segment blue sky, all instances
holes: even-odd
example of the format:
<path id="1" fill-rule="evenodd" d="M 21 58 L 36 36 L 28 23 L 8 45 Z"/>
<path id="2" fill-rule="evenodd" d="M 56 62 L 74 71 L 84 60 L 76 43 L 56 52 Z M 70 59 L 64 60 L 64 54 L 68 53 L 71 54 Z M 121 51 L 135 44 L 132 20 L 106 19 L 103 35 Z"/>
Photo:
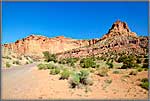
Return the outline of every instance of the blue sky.
<path id="1" fill-rule="evenodd" d="M 118 19 L 127 22 L 128 25 L 131 30 L 131 31 L 135 32 L 139 35 L 148 35 L 148 3 L 146 2 L 3 2 L 2 7 L 2 44 L 7 43 L 14 42 L 19 39 L 23 38 L 31 34 L 35 34 L 47 36 L 48 37 L 62 36 L 78 39 L 86 39 L 99 38 L 103 36 L 103 35 L 107 33 L 113 23 Z"/>

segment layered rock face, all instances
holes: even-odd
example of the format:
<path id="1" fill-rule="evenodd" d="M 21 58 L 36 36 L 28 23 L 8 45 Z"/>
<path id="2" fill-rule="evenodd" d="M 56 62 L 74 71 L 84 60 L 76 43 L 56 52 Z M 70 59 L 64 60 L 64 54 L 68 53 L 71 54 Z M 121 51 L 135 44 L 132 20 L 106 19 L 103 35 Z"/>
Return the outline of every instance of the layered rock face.
<path id="1" fill-rule="evenodd" d="M 103 39 L 115 36 L 127 36 L 136 37 L 137 36 L 136 33 L 130 31 L 129 27 L 128 26 L 125 22 L 122 22 L 118 20 L 112 25 L 111 29 L 109 29 L 108 33 L 103 36 L 102 39 Z"/>
<path id="2" fill-rule="evenodd" d="M 147 52 L 148 41 L 148 37 L 138 37 L 135 32 L 131 32 L 127 24 L 118 20 L 118 21 L 115 22 L 109 30 L 107 34 L 105 34 L 102 38 L 98 39 L 84 40 L 77 40 L 69 38 L 65 38 L 64 36 L 54 37 L 56 38 L 50 38 L 42 36 L 35 35 L 31 35 L 23 39 L 19 40 L 18 39 L 15 43 L 5 44 L 4 44 L 2 48 L 3 50 L 3 55 L 9 51 L 17 53 L 19 55 L 36 56 L 41 57 L 44 55 L 42 54 L 44 51 L 48 51 L 51 53 L 56 53 L 60 58 L 69 57 L 77 57 L 91 55 L 99 54 L 111 51 L 117 52 L 121 52 L 123 51 L 127 52 L 131 52 L 139 54 L 146 54 Z"/>
<path id="3" fill-rule="evenodd" d="M 101 39 L 97 40 L 96 43 L 88 47 L 84 47 L 76 49 L 74 49 L 71 51 L 70 51 L 63 53 L 59 53 L 58 55 L 60 58 L 65 57 L 77 57 L 86 56 L 102 54 L 108 52 L 112 52 L 110 51 L 117 53 L 125 52 L 128 53 L 143 54 L 147 54 L 148 41 L 148 37 L 140 37 L 135 34 L 137 33 L 131 32 L 129 28 L 125 22 L 117 21 L 112 25 L 111 29 L 109 29 L 108 33 L 104 35 Z"/>
<path id="4" fill-rule="evenodd" d="M 72 49 L 82 47 L 86 45 L 89 45 L 90 42 L 87 40 L 76 40 L 68 38 L 66 38 L 63 36 L 56 37 L 54 38 L 50 38 L 42 36 L 35 35 L 31 35 L 23 39 L 19 40 L 18 39 L 15 43 L 5 44 L 4 43 L 3 48 L 4 52 L 11 51 L 12 51 L 18 54 L 18 55 L 22 55 L 37 56 L 42 56 L 42 52 L 45 51 L 49 51 L 51 53 L 55 53 L 62 52 Z"/>

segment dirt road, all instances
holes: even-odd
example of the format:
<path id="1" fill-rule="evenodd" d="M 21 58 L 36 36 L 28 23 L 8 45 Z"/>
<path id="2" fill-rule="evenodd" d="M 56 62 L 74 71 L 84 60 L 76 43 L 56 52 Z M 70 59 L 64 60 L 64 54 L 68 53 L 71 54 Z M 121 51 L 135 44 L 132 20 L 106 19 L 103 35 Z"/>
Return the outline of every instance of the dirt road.
<path id="1" fill-rule="evenodd" d="M 125 78 L 124 80 L 121 79 L 124 74 L 125 76 L 125 73 L 121 74 L 113 74 L 109 73 L 109 77 L 100 77 L 96 75 L 94 75 L 93 79 L 94 83 L 89 89 L 87 93 L 84 89 L 73 89 L 69 88 L 69 84 L 67 80 L 59 80 L 59 75 L 49 75 L 49 70 L 38 70 L 36 66 L 36 64 L 29 64 L 23 66 L 15 67 L 8 69 L 2 69 L 2 99 L 147 99 L 148 97 L 148 91 L 142 88 L 137 85 L 138 81 L 137 80 L 141 78 L 147 77 L 147 71 L 140 72 L 137 76 L 130 76 L 129 78 Z M 111 79 L 112 83 L 110 84 L 105 88 L 106 83 L 104 81 L 107 79 Z"/>
<path id="2" fill-rule="evenodd" d="M 13 99 L 13 95 L 17 94 L 19 92 L 24 92 L 22 91 L 26 88 L 27 89 L 29 85 L 28 86 L 28 81 L 25 81 L 29 78 L 32 78 L 33 74 L 32 76 L 32 72 L 35 68 L 36 70 L 36 63 L 32 63 L 34 64 L 29 64 L 21 66 L 17 66 L 9 68 L 10 69 L 2 68 L 1 70 L 2 76 L 1 74 L 2 78 L 1 76 L 2 80 L 2 98 L 8 98 Z"/>

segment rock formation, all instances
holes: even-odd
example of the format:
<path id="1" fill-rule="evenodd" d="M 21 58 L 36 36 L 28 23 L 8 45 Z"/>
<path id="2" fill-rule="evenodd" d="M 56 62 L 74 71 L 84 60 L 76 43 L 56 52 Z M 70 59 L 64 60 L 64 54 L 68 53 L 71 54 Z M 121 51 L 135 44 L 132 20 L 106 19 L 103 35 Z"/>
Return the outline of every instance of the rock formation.
<path id="1" fill-rule="evenodd" d="M 8 50 L 12 51 L 18 54 L 19 55 L 37 56 L 42 56 L 42 52 L 45 51 L 49 51 L 51 53 L 55 53 L 62 52 L 76 48 L 83 47 L 83 46 L 87 46 L 87 45 L 95 43 L 95 41 L 91 41 L 93 42 L 86 40 L 77 40 L 69 38 L 65 38 L 64 36 L 59 36 L 54 38 L 50 38 L 38 35 L 31 35 L 27 37 L 20 40 L 18 40 L 14 43 L 6 44 L 3 45 L 3 49 L 5 53 Z"/>
<path id="2" fill-rule="evenodd" d="M 117 53 L 122 52 L 130 53 L 141 54 L 147 54 L 148 38 L 149 37 L 140 37 L 136 35 L 136 33 L 130 31 L 129 27 L 128 26 L 125 22 L 122 22 L 118 20 L 112 25 L 111 29 L 109 29 L 108 33 L 104 35 L 101 39 L 97 40 L 96 41 L 96 42 L 88 47 L 78 48 L 79 49 L 74 49 L 71 51 L 70 51 L 63 53 L 59 53 L 58 55 L 60 58 L 65 57 L 78 57 L 91 55 L 95 55 L 112 51 Z"/>
<path id="3" fill-rule="evenodd" d="M 138 37 L 135 32 L 131 32 L 127 24 L 118 20 L 118 21 L 115 22 L 109 30 L 107 34 L 105 34 L 102 38 L 98 39 L 84 40 L 77 40 L 69 38 L 65 38 L 64 36 L 59 36 L 54 38 L 50 38 L 42 36 L 35 35 L 31 35 L 27 37 L 20 40 L 18 40 L 14 43 L 6 44 L 3 45 L 3 55 L 7 50 L 12 51 L 20 55 L 34 56 L 38 56 L 40 57 L 42 56 L 42 52 L 47 51 L 48 51 L 51 53 L 55 53 L 59 56 L 57 57 L 77 57 L 90 55 L 99 54 L 111 51 L 118 52 L 124 51 L 129 52 L 133 52 L 142 54 L 146 54 L 148 43 L 148 37 Z"/>
<path id="4" fill-rule="evenodd" d="M 108 33 L 103 36 L 102 39 L 109 38 L 107 37 L 120 36 L 127 36 L 136 37 L 137 36 L 136 33 L 130 31 L 129 27 L 128 26 L 125 22 L 120 22 L 122 21 L 118 20 L 112 25 L 111 29 L 109 29 Z"/>

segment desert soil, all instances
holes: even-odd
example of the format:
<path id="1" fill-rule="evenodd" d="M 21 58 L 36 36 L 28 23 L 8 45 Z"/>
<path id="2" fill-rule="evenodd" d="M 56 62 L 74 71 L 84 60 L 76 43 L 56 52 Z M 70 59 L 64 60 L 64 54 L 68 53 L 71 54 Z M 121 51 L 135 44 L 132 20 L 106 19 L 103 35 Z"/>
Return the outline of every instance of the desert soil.
<path id="1" fill-rule="evenodd" d="M 49 74 L 49 70 L 38 70 L 35 63 L 22 66 L 16 67 L 9 69 L 2 69 L 2 99 L 147 99 L 148 97 L 148 91 L 144 89 L 137 85 L 141 82 L 139 80 L 143 78 L 147 77 L 148 73 L 147 71 L 143 71 L 138 73 L 138 75 L 134 76 L 135 75 L 131 75 L 128 77 L 125 76 L 128 71 L 129 70 L 125 70 L 120 74 L 113 74 L 111 70 L 108 77 L 101 77 L 97 75 L 92 75 L 94 83 L 93 85 L 87 88 L 87 92 L 85 91 L 86 89 L 85 88 L 81 89 L 71 89 L 67 80 L 59 80 L 59 75 L 51 75 Z M 107 79 L 111 79 L 113 83 L 107 84 L 109 83 L 103 82 Z"/>

